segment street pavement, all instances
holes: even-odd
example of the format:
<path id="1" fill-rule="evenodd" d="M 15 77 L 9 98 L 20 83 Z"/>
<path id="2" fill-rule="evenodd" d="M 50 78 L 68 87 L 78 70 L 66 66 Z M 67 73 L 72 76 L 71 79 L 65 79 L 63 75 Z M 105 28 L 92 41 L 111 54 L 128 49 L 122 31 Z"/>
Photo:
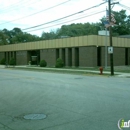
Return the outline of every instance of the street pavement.
<path id="1" fill-rule="evenodd" d="M 41 70 L 50 71 L 54 71 L 61 72 L 59 71 L 66 72 L 71 72 L 69 73 L 73 72 L 72 73 L 74 72 L 87 73 L 100 74 L 100 71 L 98 70 L 94 70 L 90 69 L 90 70 L 87 68 L 88 69 L 84 68 L 80 69 L 82 68 L 75 68 L 77 69 L 71 68 L 73 69 L 69 68 L 70 69 L 64 68 L 53 68 L 43 67 L 33 66 L 25 65 L 21 66 L 17 66 L 11 67 L 13 66 L 8 66 L 8 67 L 4 65 L 0 65 L 0 68 L 5 69 L 3 68 L 8 68 L 12 67 L 10 68 L 21 69 L 26 69 Z M 115 71 L 114 74 L 114 76 L 121 77 L 123 77 L 130 78 L 130 73 L 118 72 Z M 111 76 L 111 72 L 107 70 L 108 71 L 104 70 L 103 69 L 103 74 L 107 74 L 107 75 Z M 123 68 L 125 70 L 126 70 L 129 68 L 125 66 L 120 67 Z M 117 68 L 119 68 L 118 66 Z"/>
<path id="2" fill-rule="evenodd" d="M 130 120 L 130 85 L 129 78 L 120 77 L 112 76 L 96 76 L 90 75 L 88 76 L 84 74 L 80 75 L 51 73 L 45 72 L 37 72 L 21 70 L 7 69 L 1 68 L 0 71 L 0 130 L 118 130 L 117 124 L 119 119 L 123 119 L 126 121 Z M 28 119 L 28 120 L 23 117 L 29 114 L 45 114 L 47 118 L 43 119 Z"/>

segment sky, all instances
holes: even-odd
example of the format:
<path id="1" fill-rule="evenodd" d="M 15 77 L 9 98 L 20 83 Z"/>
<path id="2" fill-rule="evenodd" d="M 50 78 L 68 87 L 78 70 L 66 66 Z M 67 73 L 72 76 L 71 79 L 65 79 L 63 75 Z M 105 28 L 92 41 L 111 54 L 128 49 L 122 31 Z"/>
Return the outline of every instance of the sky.
<path id="1" fill-rule="evenodd" d="M 59 29 L 62 25 L 66 25 L 74 23 L 84 23 L 88 22 L 93 23 L 100 22 L 100 20 L 104 15 L 105 17 L 105 11 L 108 6 L 108 2 L 104 3 L 106 4 L 100 4 L 103 3 L 108 0 L 57 0 L 7 0 L 0 0 L 0 26 L 0 30 L 2 30 L 5 28 L 9 30 L 11 30 L 16 27 L 21 29 L 23 32 L 27 32 L 36 35 L 41 36 L 42 32 L 46 32 L 55 31 L 58 27 Z M 118 2 L 123 5 L 129 7 L 129 10 L 120 6 L 117 4 L 111 9 L 115 11 L 119 11 L 122 9 L 127 10 L 127 15 L 130 15 L 130 0 L 111 0 L 111 2 Z M 72 15 L 71 17 L 67 17 L 65 16 L 69 16 Z M 30 27 L 34 27 L 30 29 L 28 29 Z M 40 25 L 42 26 L 37 26 Z"/>

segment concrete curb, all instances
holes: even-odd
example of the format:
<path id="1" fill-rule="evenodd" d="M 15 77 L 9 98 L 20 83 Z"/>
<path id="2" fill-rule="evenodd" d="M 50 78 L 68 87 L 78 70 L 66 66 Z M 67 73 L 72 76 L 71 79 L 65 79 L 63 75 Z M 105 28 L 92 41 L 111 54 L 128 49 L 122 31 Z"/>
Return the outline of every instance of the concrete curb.
<path id="1" fill-rule="evenodd" d="M 50 70 L 60 72 L 61 71 L 65 72 L 69 71 L 67 72 L 77 72 L 88 73 L 92 73 L 99 74 L 100 76 L 100 71 L 96 71 L 83 69 L 82 70 L 78 69 L 72 69 L 62 68 L 64 69 L 60 68 L 46 68 L 48 67 L 45 68 L 28 66 L 16 66 L 14 67 L 11 66 L 7 67 L 8 68 L 12 68 L 27 69 L 32 69 L 41 70 L 52 71 Z M 125 77 L 126 78 L 130 78 L 130 73 L 115 72 L 114 78 L 116 76 L 117 77 L 121 77 L 121 78 Z M 109 74 L 111 73 L 107 71 L 103 71 L 103 74 L 101 75 L 106 74 L 112 76 Z M 0 68 L 6 68 L 4 65 L 0 65 Z"/>

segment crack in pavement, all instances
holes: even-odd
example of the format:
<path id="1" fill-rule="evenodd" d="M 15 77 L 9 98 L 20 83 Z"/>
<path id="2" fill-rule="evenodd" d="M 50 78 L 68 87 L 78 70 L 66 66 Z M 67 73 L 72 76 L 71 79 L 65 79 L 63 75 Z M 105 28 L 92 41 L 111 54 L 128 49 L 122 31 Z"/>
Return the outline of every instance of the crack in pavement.
<path id="1" fill-rule="evenodd" d="M 9 130 L 15 130 L 11 128 L 4 124 L 0 122 L 0 125 L 3 127 L 0 127 L 1 128 L 7 129 L 6 128 Z"/>
<path id="2" fill-rule="evenodd" d="M 0 128 L 8 129 L 9 130 L 13 130 L 15 129 L 8 127 L 10 126 L 3 124 L 1 121 L 0 123 Z M 11 118 L 12 122 L 13 120 L 12 121 L 13 117 L 14 116 L 8 115 L 4 114 L 6 113 L 1 113 L 0 115 L 6 116 Z M 1 127 L 1 126 L 2 126 L 3 127 Z"/>

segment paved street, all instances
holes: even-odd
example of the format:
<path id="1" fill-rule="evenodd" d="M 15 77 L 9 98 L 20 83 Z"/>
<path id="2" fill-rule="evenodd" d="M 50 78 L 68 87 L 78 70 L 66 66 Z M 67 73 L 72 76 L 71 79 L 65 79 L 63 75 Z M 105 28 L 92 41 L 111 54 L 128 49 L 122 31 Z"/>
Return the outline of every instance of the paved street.
<path id="1" fill-rule="evenodd" d="M 130 120 L 130 78 L 115 77 L 97 76 L 78 75 L 64 74 L 52 73 L 42 72 L 24 71 L 18 70 L 4 69 L 0 69 L 0 130 L 118 130 L 117 124 L 119 119 L 124 118 L 126 121 Z M 24 119 L 24 116 L 30 114 L 45 114 L 47 118 L 38 120 L 28 119 Z"/>

